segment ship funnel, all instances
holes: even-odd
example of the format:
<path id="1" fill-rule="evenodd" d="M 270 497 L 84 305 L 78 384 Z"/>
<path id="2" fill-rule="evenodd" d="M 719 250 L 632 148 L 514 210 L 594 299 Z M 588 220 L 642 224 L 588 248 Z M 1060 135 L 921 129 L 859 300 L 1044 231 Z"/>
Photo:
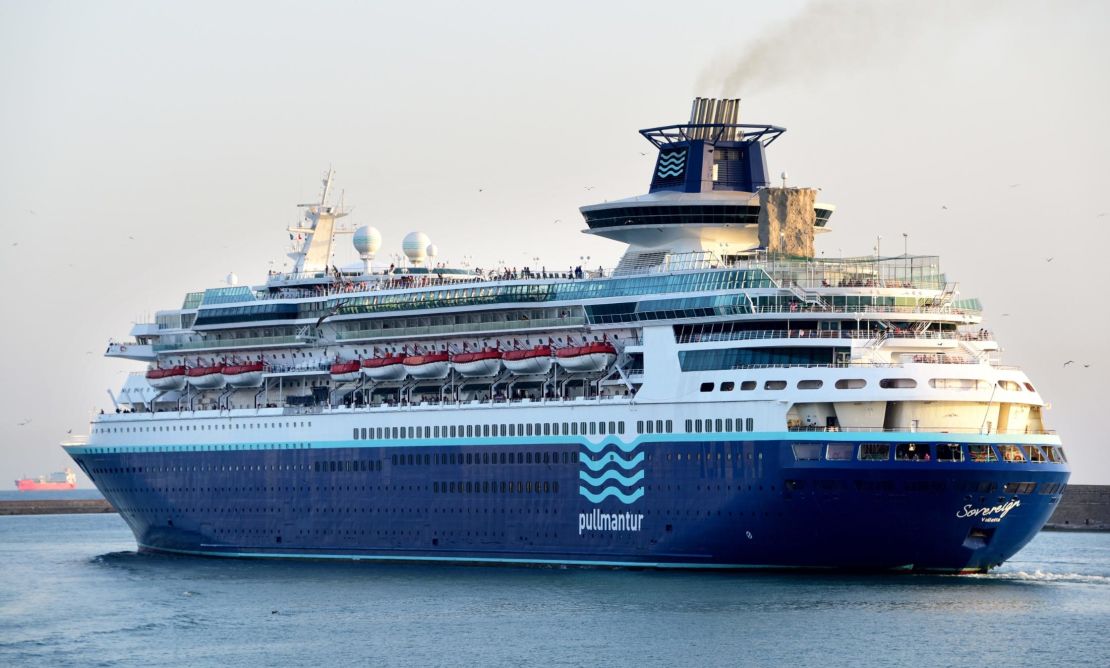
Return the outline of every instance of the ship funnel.
<path id="1" fill-rule="evenodd" d="M 693 101 L 689 123 L 691 126 L 722 125 L 739 125 L 739 107 L 740 99 L 720 99 L 696 97 Z M 725 128 L 719 132 L 717 128 L 703 127 L 693 127 L 688 137 L 692 139 L 707 139 L 711 137 L 725 141 L 741 141 L 742 133 L 739 128 Z"/>

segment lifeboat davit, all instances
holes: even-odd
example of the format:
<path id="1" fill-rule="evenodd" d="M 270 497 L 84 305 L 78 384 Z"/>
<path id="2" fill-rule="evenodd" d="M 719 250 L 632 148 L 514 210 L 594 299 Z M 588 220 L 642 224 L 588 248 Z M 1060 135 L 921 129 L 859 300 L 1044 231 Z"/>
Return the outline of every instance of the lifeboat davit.
<path id="1" fill-rule="evenodd" d="M 212 366 L 193 367 L 186 370 L 186 376 L 188 384 L 195 388 L 204 390 L 211 389 L 218 389 L 222 388 L 227 384 L 223 374 L 224 364 L 217 364 Z"/>
<path id="2" fill-rule="evenodd" d="M 335 382 L 350 382 L 358 380 L 361 374 L 361 362 L 357 360 L 352 361 L 338 362 L 331 364 L 329 371 L 331 380 Z"/>
<path id="3" fill-rule="evenodd" d="M 546 374 L 550 370 L 552 363 L 550 346 L 543 345 L 524 350 L 514 350 L 503 353 L 502 360 L 506 368 L 514 375 L 529 375 Z"/>
<path id="4" fill-rule="evenodd" d="M 406 377 L 408 372 L 404 364 L 404 356 L 389 354 L 384 357 L 376 357 L 362 361 L 362 373 L 375 381 L 393 381 L 402 380 Z"/>
<path id="5" fill-rule="evenodd" d="M 186 384 L 186 368 L 180 365 L 169 368 L 159 368 L 151 369 L 146 372 L 146 378 L 149 385 L 155 389 L 163 391 L 182 390 Z"/>
<path id="6" fill-rule="evenodd" d="M 594 372 L 606 370 L 615 360 L 618 354 L 615 348 L 610 342 L 596 342 L 580 346 L 575 346 L 558 349 L 555 353 L 557 363 L 565 370 L 569 372 Z"/>
<path id="7" fill-rule="evenodd" d="M 488 377 L 497 375 L 501 368 L 502 353 L 494 348 L 481 351 L 459 353 L 452 356 L 451 361 L 455 370 L 461 375 L 468 378 Z"/>
<path id="8" fill-rule="evenodd" d="M 416 379 L 441 379 L 446 378 L 451 369 L 450 357 L 448 353 L 431 353 L 429 354 L 406 356 L 403 362 L 405 368 L 410 376 Z"/>
<path id="9" fill-rule="evenodd" d="M 228 385 L 238 388 L 249 388 L 260 387 L 263 381 L 264 363 L 259 361 L 239 364 L 225 365 L 223 374 Z"/>

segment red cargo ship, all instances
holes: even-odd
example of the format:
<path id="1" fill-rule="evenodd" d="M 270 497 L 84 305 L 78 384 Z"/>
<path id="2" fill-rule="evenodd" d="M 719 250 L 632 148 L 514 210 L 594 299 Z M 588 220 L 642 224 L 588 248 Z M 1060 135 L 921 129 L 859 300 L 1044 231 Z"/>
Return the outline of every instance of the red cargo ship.
<path id="1" fill-rule="evenodd" d="M 23 478 L 15 481 L 17 490 L 24 491 L 67 490 L 75 489 L 76 483 L 76 476 L 74 472 L 71 468 L 67 468 L 64 472 L 57 472 L 53 473 L 48 476 L 40 476 L 34 479 L 30 478 Z"/>

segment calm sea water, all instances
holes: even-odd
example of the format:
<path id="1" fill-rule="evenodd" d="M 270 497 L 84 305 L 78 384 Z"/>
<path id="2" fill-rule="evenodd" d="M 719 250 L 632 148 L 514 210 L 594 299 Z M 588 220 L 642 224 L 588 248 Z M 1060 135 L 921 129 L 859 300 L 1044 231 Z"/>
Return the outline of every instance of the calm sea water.
<path id="1" fill-rule="evenodd" d="M 118 515 L 63 515 L 0 518 L 0 665 L 17 666 L 186 664 L 192 666 L 332 665 L 709 666 L 760 665 L 1003 666 L 1110 665 L 1110 534 L 1042 534 L 1011 562 L 992 575 L 967 577 L 728 574 L 240 561 L 136 554 L 132 536 Z"/>

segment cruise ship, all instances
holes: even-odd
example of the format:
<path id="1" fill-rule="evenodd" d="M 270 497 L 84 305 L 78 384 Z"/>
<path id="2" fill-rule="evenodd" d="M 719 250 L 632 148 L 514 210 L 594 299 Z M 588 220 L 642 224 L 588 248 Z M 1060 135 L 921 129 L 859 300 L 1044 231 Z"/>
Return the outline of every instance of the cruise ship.
<path id="1" fill-rule="evenodd" d="M 581 207 L 586 233 L 625 245 L 616 267 L 478 267 L 441 261 L 427 234 L 409 233 L 389 265 L 376 259 L 384 240 L 373 226 L 348 227 L 328 170 L 319 199 L 303 206 L 304 221 L 288 229 L 290 264 L 255 286 L 228 284 L 192 293 L 109 346 L 106 355 L 143 363 L 92 422 L 89 433 L 62 446 L 131 527 L 140 550 L 204 556 L 688 569 L 786 569 L 966 573 L 987 571 L 1011 557 L 1043 527 L 1059 500 L 1070 473 L 1059 437 L 1045 425 L 1047 404 L 1025 372 L 1001 360 L 1001 349 L 982 319 L 982 308 L 941 271 L 937 256 L 879 253 L 835 259 L 814 253 L 815 238 L 829 231 L 835 206 L 818 200 L 818 190 L 770 180 L 767 155 L 785 128 L 740 123 L 739 101 L 697 98 L 688 122 L 640 130 L 657 153 L 647 194 Z M 335 267 L 341 237 L 352 242 L 359 261 Z"/>

